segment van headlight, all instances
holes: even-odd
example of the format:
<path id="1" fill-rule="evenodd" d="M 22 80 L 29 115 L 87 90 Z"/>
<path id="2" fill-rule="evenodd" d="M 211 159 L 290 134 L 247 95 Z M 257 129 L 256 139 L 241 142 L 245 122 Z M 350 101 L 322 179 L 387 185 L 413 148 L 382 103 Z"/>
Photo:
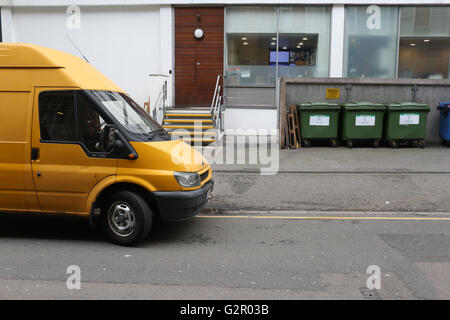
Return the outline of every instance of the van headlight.
<path id="1" fill-rule="evenodd" d="M 198 173 L 184 172 L 174 172 L 174 176 L 178 182 L 182 187 L 195 187 L 200 185 L 200 177 Z"/>

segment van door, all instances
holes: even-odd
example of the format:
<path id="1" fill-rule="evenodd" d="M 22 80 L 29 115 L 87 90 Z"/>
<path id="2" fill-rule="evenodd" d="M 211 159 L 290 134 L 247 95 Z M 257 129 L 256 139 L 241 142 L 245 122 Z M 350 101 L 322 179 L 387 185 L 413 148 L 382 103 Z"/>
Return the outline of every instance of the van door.
<path id="1" fill-rule="evenodd" d="M 89 191 L 101 180 L 108 176 L 116 175 L 117 159 L 109 158 L 106 152 L 102 149 L 101 136 L 102 130 L 109 122 L 107 118 L 89 98 L 82 91 L 71 88 L 46 88 L 36 88 L 34 102 L 32 138 L 33 157 L 32 162 L 32 171 L 41 210 L 51 212 L 66 212 L 83 213 Z"/>
<path id="2" fill-rule="evenodd" d="M 0 91 L 0 211 L 16 211 L 39 210 L 35 188 L 31 173 L 30 155 L 31 147 L 31 133 L 32 105 L 33 101 L 32 92 L 28 91 Z"/>

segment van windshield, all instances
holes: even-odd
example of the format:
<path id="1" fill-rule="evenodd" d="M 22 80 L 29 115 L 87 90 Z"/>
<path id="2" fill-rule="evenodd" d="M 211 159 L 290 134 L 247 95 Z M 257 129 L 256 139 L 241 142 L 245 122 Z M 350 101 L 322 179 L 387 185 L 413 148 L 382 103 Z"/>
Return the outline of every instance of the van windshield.
<path id="1" fill-rule="evenodd" d="M 114 118 L 130 133 L 134 135 L 148 135 L 164 129 L 155 121 L 135 102 L 125 94 L 111 91 L 106 91 L 88 90 L 89 94 L 107 110 L 111 113 Z"/>

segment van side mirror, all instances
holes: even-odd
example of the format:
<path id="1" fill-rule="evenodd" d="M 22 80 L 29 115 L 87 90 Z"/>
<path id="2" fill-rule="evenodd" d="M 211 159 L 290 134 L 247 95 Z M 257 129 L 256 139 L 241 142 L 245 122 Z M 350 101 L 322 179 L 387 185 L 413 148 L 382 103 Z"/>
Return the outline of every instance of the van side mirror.
<path id="1" fill-rule="evenodd" d="M 113 124 L 107 124 L 103 130 L 104 130 L 103 134 L 104 140 L 103 142 L 106 150 L 115 151 L 122 149 L 125 145 L 123 141 L 121 140 L 117 127 Z"/>
<path id="2" fill-rule="evenodd" d="M 113 124 L 107 124 L 103 129 L 102 135 L 103 140 L 102 142 L 105 150 L 110 150 L 114 149 L 116 145 L 116 141 L 118 141 L 118 132 L 117 127 Z"/>
<path id="3" fill-rule="evenodd" d="M 103 142 L 105 149 L 109 152 L 118 156 L 123 157 L 127 159 L 133 160 L 137 159 L 137 155 L 135 151 L 129 144 L 125 142 L 121 136 L 117 127 L 113 124 L 107 124 L 103 130 Z"/>

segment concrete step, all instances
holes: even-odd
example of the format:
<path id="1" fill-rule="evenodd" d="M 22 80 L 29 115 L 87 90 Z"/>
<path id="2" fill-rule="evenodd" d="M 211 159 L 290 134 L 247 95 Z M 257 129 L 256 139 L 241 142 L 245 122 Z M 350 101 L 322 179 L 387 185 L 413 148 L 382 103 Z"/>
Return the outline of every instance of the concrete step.
<path id="1" fill-rule="evenodd" d="M 197 142 L 208 143 L 208 144 L 217 141 L 214 139 L 206 139 L 202 138 L 204 139 L 196 138 L 184 138 L 180 139 L 186 142 L 190 142 L 193 143 Z"/>
<path id="2" fill-rule="evenodd" d="M 193 132 L 191 131 L 187 133 L 192 136 L 201 136 L 205 137 L 207 136 L 209 137 L 214 136 L 217 134 L 214 132 Z M 171 135 L 175 135 L 173 136 L 179 135 L 179 134 L 175 132 L 170 131 L 168 133 Z"/>
<path id="3" fill-rule="evenodd" d="M 198 123 L 212 123 L 212 120 L 210 119 L 192 119 L 188 118 L 182 119 L 177 119 L 179 118 L 174 119 L 166 118 L 165 120 L 164 118 L 164 123 L 187 123 L 191 124 Z"/>
<path id="4" fill-rule="evenodd" d="M 171 108 L 166 110 L 162 127 L 166 129 L 174 138 L 179 138 L 189 143 L 199 143 L 208 144 L 214 142 L 216 137 L 216 132 L 205 132 L 205 130 L 214 129 L 214 121 L 209 108 Z M 171 130 L 182 129 L 189 132 L 184 134 L 176 133 Z"/>
<path id="5" fill-rule="evenodd" d="M 166 109 L 166 114 L 210 114 L 210 109 L 208 108 L 201 108 L 203 109 L 195 108 L 185 108 L 181 109 L 177 108 L 175 109 Z"/>
<path id="6" fill-rule="evenodd" d="M 193 113 L 189 112 L 191 113 L 166 113 L 166 117 L 190 117 L 197 118 L 195 117 L 203 118 L 207 117 L 205 118 L 211 117 L 211 115 L 208 111 L 208 113 Z"/>
<path id="7" fill-rule="evenodd" d="M 166 129 L 193 129 L 191 130 L 198 129 L 206 130 L 209 129 L 214 129 L 214 126 L 209 125 L 203 126 L 199 127 L 201 126 L 185 125 L 163 125 L 162 127 Z"/>

